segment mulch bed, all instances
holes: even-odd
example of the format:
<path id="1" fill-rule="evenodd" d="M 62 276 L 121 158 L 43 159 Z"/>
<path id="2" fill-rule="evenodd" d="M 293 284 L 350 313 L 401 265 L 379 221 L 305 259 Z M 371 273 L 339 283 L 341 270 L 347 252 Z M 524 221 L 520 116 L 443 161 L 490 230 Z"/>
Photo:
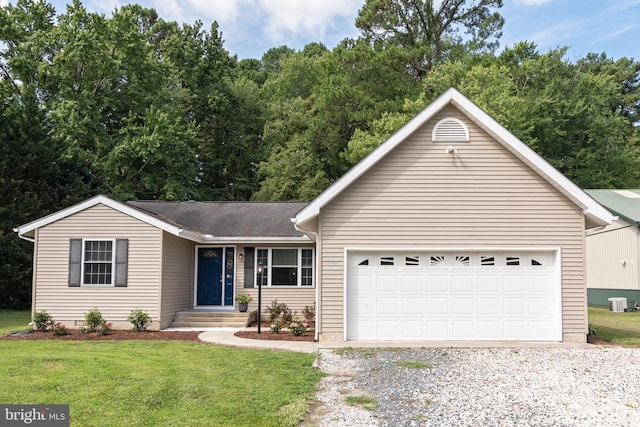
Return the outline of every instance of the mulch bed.
<path id="1" fill-rule="evenodd" d="M 194 341 L 199 342 L 198 335 L 203 331 L 145 331 L 137 332 L 130 330 L 112 330 L 108 334 L 104 335 L 97 333 L 81 333 L 79 329 L 70 329 L 68 335 L 56 335 L 51 332 L 45 332 L 31 331 L 27 333 L 22 333 L 4 336 L 0 336 L 0 340 L 68 340 L 72 341 L 77 340 L 93 341 L 126 340 L 171 340 Z M 235 333 L 235 336 L 242 338 L 251 339 L 284 341 L 307 341 L 312 342 L 314 338 L 314 334 L 313 330 L 308 331 L 305 335 L 296 337 L 287 331 L 282 331 L 278 335 L 271 332 L 268 325 L 263 325 L 261 335 L 254 331 L 240 331 Z"/>
<path id="2" fill-rule="evenodd" d="M 278 334 L 272 333 L 268 327 L 265 329 L 264 327 L 259 335 L 257 331 L 237 331 L 234 335 L 240 338 L 263 340 L 292 341 L 300 341 L 313 342 L 314 338 L 314 331 L 309 331 L 301 336 L 293 336 L 290 332 L 286 331 L 282 331 Z"/>
<path id="3" fill-rule="evenodd" d="M 124 340 L 166 340 L 199 341 L 198 336 L 202 331 L 190 331 L 186 332 L 172 331 L 165 332 L 157 331 L 145 331 L 137 332 L 130 330 L 111 330 L 108 334 L 104 335 L 97 333 L 82 333 L 77 329 L 71 329 L 68 335 L 57 336 L 51 332 L 39 332 L 35 331 L 24 334 L 11 335 L 0 337 L 0 340 L 83 340 L 93 341 Z"/>

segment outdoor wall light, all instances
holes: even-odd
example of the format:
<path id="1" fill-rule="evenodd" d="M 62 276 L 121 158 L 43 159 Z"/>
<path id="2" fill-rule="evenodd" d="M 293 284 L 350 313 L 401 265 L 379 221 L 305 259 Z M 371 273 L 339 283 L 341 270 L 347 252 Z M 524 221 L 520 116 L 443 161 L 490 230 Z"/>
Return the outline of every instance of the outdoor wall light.
<path id="1" fill-rule="evenodd" d="M 445 148 L 445 153 L 448 154 L 457 154 L 458 152 L 455 146 L 450 145 Z"/>
<path id="2" fill-rule="evenodd" d="M 243 261 L 244 256 L 243 253 L 239 253 L 238 255 L 239 261 Z"/>

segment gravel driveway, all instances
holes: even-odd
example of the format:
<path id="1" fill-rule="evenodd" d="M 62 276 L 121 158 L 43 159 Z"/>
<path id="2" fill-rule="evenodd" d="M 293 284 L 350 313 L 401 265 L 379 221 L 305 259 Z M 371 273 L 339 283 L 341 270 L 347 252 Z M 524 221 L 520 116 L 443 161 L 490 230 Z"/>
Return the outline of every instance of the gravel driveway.
<path id="1" fill-rule="evenodd" d="M 312 425 L 327 426 L 596 426 L 640 426 L 640 349 L 595 346 L 590 348 L 429 348 L 321 350 L 317 365 L 329 375 L 322 380 L 317 398 L 321 403 L 320 413 L 312 420 Z M 366 398 L 364 403 L 376 407 L 372 410 L 346 404 L 347 397 Z"/>

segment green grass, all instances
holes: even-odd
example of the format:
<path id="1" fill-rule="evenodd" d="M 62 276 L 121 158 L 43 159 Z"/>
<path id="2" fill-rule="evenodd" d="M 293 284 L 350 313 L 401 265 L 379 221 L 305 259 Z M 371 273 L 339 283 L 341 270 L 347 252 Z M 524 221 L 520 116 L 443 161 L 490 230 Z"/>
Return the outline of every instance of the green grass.
<path id="1" fill-rule="evenodd" d="M 402 361 L 397 363 L 398 366 L 401 367 L 412 369 L 427 369 L 431 368 L 431 365 L 426 363 L 413 361 Z"/>
<path id="2" fill-rule="evenodd" d="M 593 308 L 588 308 L 589 318 L 589 324 L 591 329 L 595 329 L 597 338 L 616 344 L 634 347 L 640 347 L 640 312 L 613 313 L 605 309 Z"/>
<path id="3" fill-rule="evenodd" d="M 315 356 L 311 354 L 228 348 L 191 342 L 173 341 L 0 341 L 2 360 L 0 364 L 0 403 L 70 404 L 71 426 L 210 426 L 296 426 L 307 412 L 315 385 L 323 374 L 311 366 Z"/>
<path id="4" fill-rule="evenodd" d="M 4 310 L 0 310 L 0 337 L 10 333 L 30 329 L 31 327 L 27 324 L 31 322 L 31 311 Z"/>
<path id="5" fill-rule="evenodd" d="M 376 409 L 377 405 L 377 400 L 374 398 L 366 396 L 347 396 L 344 401 L 350 406 L 357 406 L 361 407 L 366 410 L 372 411 Z"/>

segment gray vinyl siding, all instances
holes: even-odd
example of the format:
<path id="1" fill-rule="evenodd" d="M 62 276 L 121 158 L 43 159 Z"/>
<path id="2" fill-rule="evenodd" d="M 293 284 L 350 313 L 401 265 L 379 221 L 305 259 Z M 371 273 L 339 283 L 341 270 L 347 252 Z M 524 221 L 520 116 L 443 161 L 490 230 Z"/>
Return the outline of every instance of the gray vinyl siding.
<path id="1" fill-rule="evenodd" d="M 636 225 L 632 225 L 622 218 L 605 228 L 591 231 L 586 238 L 587 268 L 587 287 L 597 289 L 607 289 L 636 290 L 640 289 L 640 228 Z M 622 263 L 623 259 L 626 263 Z"/>
<path id="2" fill-rule="evenodd" d="M 147 311 L 154 321 L 158 321 L 159 310 L 160 258 L 162 239 L 162 231 L 143 222 L 100 204 L 50 224 L 39 229 L 35 243 L 34 282 L 34 310 L 47 310 L 55 320 L 61 322 L 70 327 L 79 326 L 84 319 L 84 314 L 94 307 L 99 308 L 106 320 L 113 323 L 115 327 L 127 327 L 127 318 L 131 310 L 135 308 Z M 71 238 L 100 239 L 110 239 L 123 238 L 129 239 L 128 258 L 128 278 L 127 287 L 93 286 L 68 287 L 69 243 Z"/>
<path id="3" fill-rule="evenodd" d="M 194 297 L 194 257 L 195 251 L 193 242 L 163 232 L 162 271 L 161 311 L 160 326 L 161 329 L 169 327 L 177 311 L 192 309 Z"/>
<path id="4" fill-rule="evenodd" d="M 577 206 L 455 108 L 449 106 L 417 131 L 320 211 L 321 300 L 320 339 L 339 340 L 343 334 L 344 247 L 376 248 L 411 247 L 483 248 L 520 247 L 561 248 L 563 334 L 577 339 L 586 332 L 586 293 L 584 285 L 584 216 Z M 432 126 L 441 119 L 452 116 L 462 120 L 470 129 L 470 142 L 452 143 L 435 143 L 431 141 Z M 444 148 L 451 144 L 459 150 L 457 155 L 446 154 Z"/>

